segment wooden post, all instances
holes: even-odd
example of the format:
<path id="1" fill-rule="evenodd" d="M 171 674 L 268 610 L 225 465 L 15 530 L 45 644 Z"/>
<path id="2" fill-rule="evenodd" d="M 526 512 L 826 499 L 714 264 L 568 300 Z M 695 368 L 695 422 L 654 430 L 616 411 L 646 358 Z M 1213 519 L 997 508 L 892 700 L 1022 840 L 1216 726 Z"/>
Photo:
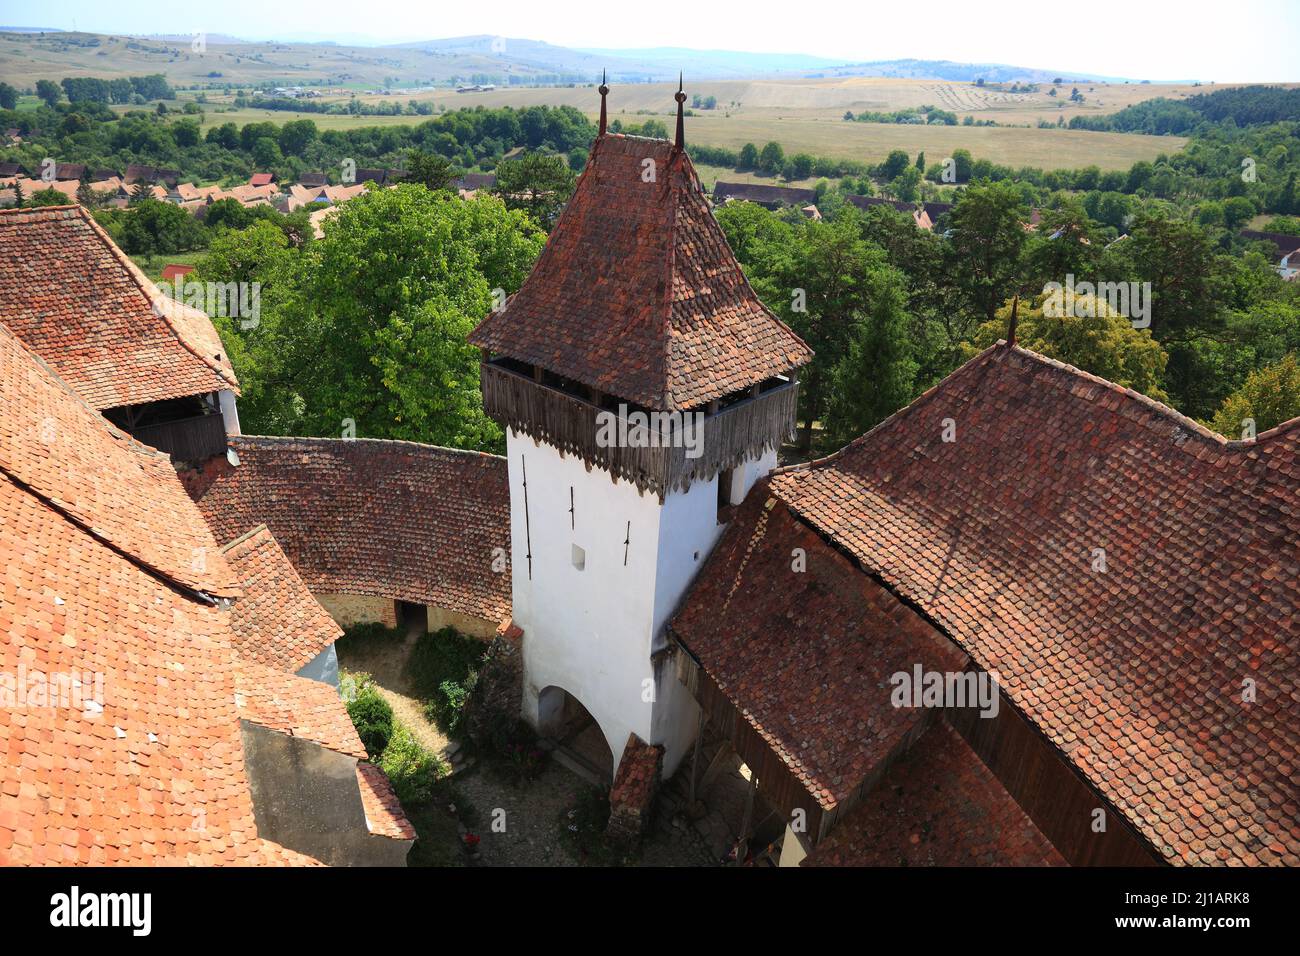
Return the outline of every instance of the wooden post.
<path id="1" fill-rule="evenodd" d="M 750 786 L 747 791 L 745 807 L 737 849 L 737 864 L 743 864 L 748 851 L 748 845 L 751 835 L 750 831 L 752 826 L 755 795 L 758 787 L 758 779 L 751 769 L 751 775 Z"/>
<path id="2" fill-rule="evenodd" d="M 697 800 L 698 763 L 701 750 L 705 723 L 705 712 L 701 706 L 697 726 L 697 733 L 694 745 L 690 773 L 689 800 L 688 806 L 693 807 Z"/>

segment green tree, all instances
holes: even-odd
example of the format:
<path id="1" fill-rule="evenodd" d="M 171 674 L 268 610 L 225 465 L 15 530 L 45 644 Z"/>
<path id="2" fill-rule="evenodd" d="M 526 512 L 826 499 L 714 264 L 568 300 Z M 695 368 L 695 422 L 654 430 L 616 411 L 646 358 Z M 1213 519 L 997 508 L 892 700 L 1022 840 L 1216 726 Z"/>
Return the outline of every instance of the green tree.
<path id="1" fill-rule="evenodd" d="M 1046 315 L 1044 305 L 1049 297 L 1045 294 L 1037 297 L 1032 307 L 1022 300 L 1018 309 L 1017 344 L 1031 350 L 1074 366 L 1163 402 L 1169 399 L 1160 385 L 1168 356 L 1147 330 L 1134 328 L 1129 318 L 1112 312 L 1104 299 L 1087 296 L 1076 300 L 1073 312 L 1061 315 Z M 995 319 L 979 326 L 973 344 L 981 350 L 1006 337 L 1012 305 L 1006 304 L 999 311 Z"/>
<path id="2" fill-rule="evenodd" d="M 8 83 L 0 82 L 0 109 L 11 110 L 16 109 L 18 98 L 18 93 L 17 89 Z"/>
<path id="3" fill-rule="evenodd" d="M 867 272 L 863 285 L 864 307 L 850 338 L 847 352 L 832 370 L 830 391 L 827 403 L 827 433 L 835 445 L 844 444 L 862 434 L 908 403 L 914 396 L 918 365 L 914 357 L 905 278 L 898 270 L 882 265 Z"/>
<path id="4" fill-rule="evenodd" d="M 828 221 L 806 221 L 773 240 L 755 242 L 750 274 L 758 293 L 817 353 L 801 375 L 800 404 L 801 429 L 799 443 L 804 452 L 811 450 L 814 422 L 824 421 L 835 381 L 835 367 L 847 353 L 872 305 L 873 273 L 887 266 L 883 252 L 862 239 L 853 216 L 844 216 Z"/>
<path id="5" fill-rule="evenodd" d="M 747 142 L 742 147 L 739 153 L 737 167 L 740 170 L 751 170 L 757 167 L 759 160 L 759 152 L 757 147 L 751 142 Z"/>
<path id="6" fill-rule="evenodd" d="M 1231 439 L 1242 439 L 1246 420 L 1252 420 L 1256 434 L 1300 416 L 1300 362 L 1294 354 L 1289 354 L 1278 363 L 1251 373 L 1241 387 L 1227 398 L 1211 422 L 1210 427 Z"/>
<path id="7" fill-rule="evenodd" d="M 50 80 L 41 79 L 37 81 L 35 89 L 37 97 L 43 101 L 48 106 L 52 108 L 60 101 L 63 95 L 63 90 L 58 84 Z"/>
<path id="8" fill-rule="evenodd" d="M 949 245 L 950 263 L 959 286 L 970 308 L 983 316 L 985 321 L 992 321 L 998 308 L 1011 294 L 1020 277 L 1021 255 L 1027 236 L 1023 223 L 1028 214 L 1019 191 L 1013 184 L 1005 182 L 981 182 L 967 187 L 949 214 L 952 232 Z"/>
<path id="9" fill-rule="evenodd" d="M 910 164 L 910 159 L 907 153 L 900 149 L 893 149 L 888 155 L 885 161 L 881 164 L 880 171 L 881 177 L 886 180 L 893 180 L 903 172 Z"/>
<path id="10" fill-rule="evenodd" d="M 307 148 L 318 139 L 319 134 L 315 122 L 309 119 L 304 119 L 287 122 L 281 128 L 278 139 L 278 144 L 283 154 L 291 156 L 302 156 Z"/>
<path id="11" fill-rule="evenodd" d="M 766 173 L 775 174 L 783 168 L 785 160 L 784 151 L 780 144 L 775 142 L 768 142 L 759 153 L 757 168 Z"/>
<path id="12" fill-rule="evenodd" d="M 407 172 L 406 181 L 417 183 L 432 191 L 447 191 L 459 172 L 448 160 L 436 154 L 418 150 L 413 150 L 407 153 Z"/>
<path id="13" fill-rule="evenodd" d="M 450 203 L 420 186 L 404 183 L 392 189 L 372 189 L 342 205 L 326 226 L 324 238 L 297 251 L 287 250 L 282 235 L 265 223 L 214 240 L 214 254 L 199 265 L 204 280 L 239 281 L 251 274 L 266 282 L 262 321 L 256 329 L 222 329 L 228 347 L 246 391 L 252 430 L 288 430 L 300 434 L 336 436 L 350 419 L 358 436 L 408 439 L 466 448 L 494 449 L 500 445 L 501 431 L 482 411 L 478 382 L 479 355 L 465 337 L 493 305 L 493 288 L 512 292 L 522 283 L 545 237 L 523 212 L 509 210 L 494 196 Z M 267 274 L 259 263 L 264 257 L 276 263 Z"/>
<path id="14" fill-rule="evenodd" d="M 124 250 L 130 254 L 150 255 L 175 253 L 203 248 L 207 243 L 207 231 L 189 212 L 174 204 L 145 197 L 126 214 L 121 235 Z"/>
<path id="15" fill-rule="evenodd" d="M 508 209 L 526 211 L 533 221 L 548 229 L 572 194 L 576 178 L 563 157 L 530 150 L 518 158 L 501 163 L 496 170 L 496 182 L 492 191 L 504 201 Z"/>

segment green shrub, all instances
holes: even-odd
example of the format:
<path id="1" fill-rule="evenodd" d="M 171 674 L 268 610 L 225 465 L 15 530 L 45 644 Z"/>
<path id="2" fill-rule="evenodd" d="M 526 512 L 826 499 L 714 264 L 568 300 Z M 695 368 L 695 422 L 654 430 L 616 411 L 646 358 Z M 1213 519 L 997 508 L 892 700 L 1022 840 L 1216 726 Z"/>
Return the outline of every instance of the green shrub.
<path id="1" fill-rule="evenodd" d="M 346 704 L 348 713 L 371 760 L 376 761 L 389 744 L 394 732 L 392 709 L 366 675 L 362 675 L 363 679 L 358 682 L 355 694 Z"/>
<path id="2" fill-rule="evenodd" d="M 463 635 L 448 627 L 435 632 L 421 635 L 411 655 L 408 665 L 417 696 L 424 700 L 424 711 L 426 718 L 437 724 L 445 733 L 455 734 L 459 728 L 465 702 L 477 680 L 477 670 L 487 646 L 478 639 Z"/>
<path id="3" fill-rule="evenodd" d="M 399 723 L 377 763 L 391 781 L 398 800 L 405 806 L 426 803 L 433 797 L 437 781 L 447 773 L 448 769 L 444 762 L 421 745 L 405 726 Z"/>

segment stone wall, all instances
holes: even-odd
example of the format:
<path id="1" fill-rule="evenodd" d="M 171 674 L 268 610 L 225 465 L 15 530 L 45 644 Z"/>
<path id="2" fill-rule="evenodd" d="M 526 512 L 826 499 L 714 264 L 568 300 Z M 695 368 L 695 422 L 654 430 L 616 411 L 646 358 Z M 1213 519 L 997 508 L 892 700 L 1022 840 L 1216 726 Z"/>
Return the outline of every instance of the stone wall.
<path id="1" fill-rule="evenodd" d="M 636 735 L 631 733 L 625 747 L 610 793 L 610 816 L 605 835 L 612 845 L 630 848 L 638 844 L 649 825 L 654 802 L 661 780 L 664 749 L 661 745 L 649 745 Z"/>
<path id="2" fill-rule="evenodd" d="M 429 632 L 435 632 L 445 627 L 451 627 L 462 634 L 479 638 L 486 641 L 493 639 L 499 628 L 499 622 L 492 621 L 440 607 L 429 605 L 427 609 L 427 628 Z"/>
<path id="3" fill-rule="evenodd" d="M 373 596 L 345 594 L 313 593 L 314 597 L 339 625 L 345 628 L 355 624 L 378 622 L 390 627 L 396 627 L 397 623 L 395 602 L 391 599 Z"/>

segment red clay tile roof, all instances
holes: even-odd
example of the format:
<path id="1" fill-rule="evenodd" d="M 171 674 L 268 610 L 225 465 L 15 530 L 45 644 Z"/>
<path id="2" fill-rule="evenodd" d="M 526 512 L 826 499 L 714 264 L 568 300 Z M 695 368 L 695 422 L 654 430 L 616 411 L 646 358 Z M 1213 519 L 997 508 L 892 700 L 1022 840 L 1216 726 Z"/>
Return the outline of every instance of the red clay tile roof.
<path id="1" fill-rule="evenodd" d="M 223 547 L 222 553 L 245 594 L 231 608 L 230 622 L 235 638 L 235 646 L 241 655 L 278 670 L 294 674 L 336 641 L 344 632 L 313 597 L 266 526 L 261 525 Z"/>
<path id="2" fill-rule="evenodd" d="M 610 134 L 598 138 L 574 192 L 527 281 L 501 312 L 490 314 L 470 336 L 470 342 L 652 409 L 684 411 L 807 363 L 812 353 L 802 341 L 757 299 L 729 248 L 688 157 L 666 141 Z M 654 163 L 656 182 L 642 182 L 645 161 Z"/>
<path id="3" fill-rule="evenodd" d="M 153 308 L 161 293 L 116 246 L 81 206 L 0 210 L 0 289 L 0 321 L 44 360 L 93 407 L 101 409 L 238 388 L 230 362 L 209 318 L 199 311 L 169 300 L 166 308 Z"/>
<path id="4" fill-rule="evenodd" d="M 890 765 L 880 783 L 803 862 L 802 866 L 1063 866 L 1066 862 L 958 733 L 944 721 L 936 721 L 906 753 Z"/>
<path id="5" fill-rule="evenodd" d="M 181 487 L 167 456 L 145 447 L 112 426 L 69 389 L 53 372 L 0 324 L 0 407 L 5 419 L 0 432 L 0 469 L 48 502 L 78 526 L 174 583 L 215 596 L 234 596 L 240 592 L 213 539 Z"/>
<path id="6" fill-rule="evenodd" d="M 511 596 L 510 571 L 492 571 L 494 557 L 509 561 L 509 494 L 505 459 L 494 456 L 401 441 L 243 437 L 230 440 L 241 461 L 235 469 L 221 462 L 217 478 L 197 492 L 199 506 L 219 540 L 229 541 L 256 524 L 266 523 L 304 582 L 313 592 L 373 595 L 439 606 L 496 622 L 509 615 Z"/>
<path id="7" fill-rule="evenodd" d="M 337 690 L 329 684 L 273 669 L 246 658 L 236 658 L 234 700 L 240 718 L 274 731 L 305 739 L 334 751 L 363 760 L 368 757 Z"/>
<path id="8" fill-rule="evenodd" d="M 355 767 L 365 815 L 370 832 L 394 839 L 415 839 L 417 835 L 405 814 L 388 778 L 380 768 L 360 760 Z"/>
<path id="9" fill-rule="evenodd" d="M 997 670 L 1004 693 L 1169 862 L 1300 864 L 1297 764 L 1300 756 L 1300 418 L 1247 442 L 1229 442 L 1143 396 L 1016 347 L 994 346 L 840 453 L 812 466 L 780 470 L 771 480 L 771 492 L 949 634 L 982 668 Z M 1242 702 L 1247 680 L 1257 688 L 1257 702 Z M 956 429 L 953 443 L 941 440 L 947 419 Z"/>
<path id="10" fill-rule="evenodd" d="M 231 577 L 195 507 L 185 499 L 167 460 L 115 432 L 0 325 L 0 634 L 0 673 L 25 681 L 25 706 L 0 706 L 0 865 L 56 863 L 105 864 L 282 864 L 306 860 L 258 838 L 235 708 L 235 663 L 226 614 L 196 591 Z M 78 681 L 77 695 L 56 707 L 32 697 L 32 676 Z M 206 542 L 206 558 L 191 564 L 189 544 Z"/>
<path id="11" fill-rule="evenodd" d="M 672 632 L 805 788 L 827 811 L 855 798 L 863 782 L 911 734 L 919 733 L 924 710 L 892 706 L 890 675 L 922 663 L 924 670 L 961 671 L 967 656 L 795 518 L 760 485 L 746 497 L 671 624 Z M 802 549 L 807 570 L 794 571 L 795 549 Z"/>

